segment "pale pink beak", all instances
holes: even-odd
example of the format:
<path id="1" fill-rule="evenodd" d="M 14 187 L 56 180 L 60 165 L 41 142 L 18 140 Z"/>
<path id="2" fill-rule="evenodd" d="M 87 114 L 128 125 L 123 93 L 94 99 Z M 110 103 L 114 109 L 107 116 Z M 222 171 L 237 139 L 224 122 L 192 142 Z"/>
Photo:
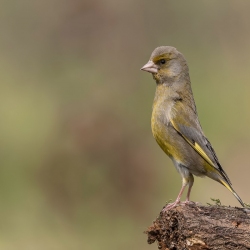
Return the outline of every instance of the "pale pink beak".
<path id="1" fill-rule="evenodd" d="M 146 71 L 150 73 L 158 73 L 158 68 L 156 64 L 151 60 L 149 60 L 147 64 L 144 65 L 141 69 L 141 70 Z"/>

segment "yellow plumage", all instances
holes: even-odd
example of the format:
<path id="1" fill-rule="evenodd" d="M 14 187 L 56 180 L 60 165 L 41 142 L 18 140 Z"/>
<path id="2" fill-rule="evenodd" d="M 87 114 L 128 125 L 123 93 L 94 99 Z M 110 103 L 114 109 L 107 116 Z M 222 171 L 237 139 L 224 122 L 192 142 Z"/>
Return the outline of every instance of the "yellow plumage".
<path id="1" fill-rule="evenodd" d="M 182 177 L 182 188 L 175 202 L 164 209 L 170 209 L 179 203 L 181 195 L 185 187 L 188 186 L 187 202 L 188 202 L 194 179 L 192 175 L 203 176 L 207 176 L 217 181 L 222 184 L 232 192 L 243 207 L 244 203 L 232 188 L 230 180 L 221 166 L 215 153 L 210 143 L 205 136 L 200 125 L 192 92 L 187 63 L 182 54 L 172 47 L 164 46 L 158 48 L 153 52 L 149 61 L 142 69 L 151 73 L 157 84 L 153 107 L 151 122 L 152 132 L 157 142 L 162 149 L 172 160 L 176 168 Z"/>

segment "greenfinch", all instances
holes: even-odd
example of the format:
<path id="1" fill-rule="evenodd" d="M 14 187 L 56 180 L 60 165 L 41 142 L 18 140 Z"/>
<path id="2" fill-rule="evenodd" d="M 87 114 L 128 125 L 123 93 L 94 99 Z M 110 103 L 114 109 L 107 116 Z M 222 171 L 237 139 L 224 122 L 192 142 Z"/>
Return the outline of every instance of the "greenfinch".
<path id="1" fill-rule="evenodd" d="M 190 201 L 190 195 L 194 180 L 193 175 L 202 177 L 206 176 L 220 183 L 230 190 L 244 208 L 244 203 L 234 190 L 228 177 L 221 165 L 211 144 L 203 133 L 198 117 L 191 87 L 188 64 L 184 57 L 176 48 L 168 46 L 161 46 L 154 50 L 149 60 L 141 69 L 142 70 L 151 73 L 156 83 L 156 88 L 151 121 L 152 132 L 154 137 L 161 148 L 170 158 L 182 178 L 182 187 L 175 202 L 167 205 L 164 209 L 166 211 L 176 206 L 180 201 L 181 196 L 186 186 L 188 186 L 188 190 L 186 200 L 184 204 Z"/>

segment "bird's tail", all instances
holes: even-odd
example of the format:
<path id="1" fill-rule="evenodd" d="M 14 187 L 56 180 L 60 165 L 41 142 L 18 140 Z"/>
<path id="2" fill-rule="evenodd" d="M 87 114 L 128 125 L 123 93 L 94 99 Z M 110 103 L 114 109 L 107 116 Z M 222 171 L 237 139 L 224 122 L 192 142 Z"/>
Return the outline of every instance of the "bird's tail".
<path id="1" fill-rule="evenodd" d="M 245 207 L 245 205 L 242 200 L 239 196 L 234 190 L 231 185 L 232 184 L 227 183 L 224 179 L 223 181 L 221 178 L 219 182 L 225 186 L 236 198 L 243 207 Z"/>

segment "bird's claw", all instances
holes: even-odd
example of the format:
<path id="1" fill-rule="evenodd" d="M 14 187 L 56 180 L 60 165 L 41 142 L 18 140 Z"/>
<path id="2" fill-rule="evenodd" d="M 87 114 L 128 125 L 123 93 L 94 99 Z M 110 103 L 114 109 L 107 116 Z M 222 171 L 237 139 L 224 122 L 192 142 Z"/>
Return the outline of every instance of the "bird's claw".
<path id="1" fill-rule="evenodd" d="M 175 202 L 167 204 L 162 210 L 162 212 L 165 212 L 177 206 L 180 202 L 180 200 L 176 200 Z"/>

